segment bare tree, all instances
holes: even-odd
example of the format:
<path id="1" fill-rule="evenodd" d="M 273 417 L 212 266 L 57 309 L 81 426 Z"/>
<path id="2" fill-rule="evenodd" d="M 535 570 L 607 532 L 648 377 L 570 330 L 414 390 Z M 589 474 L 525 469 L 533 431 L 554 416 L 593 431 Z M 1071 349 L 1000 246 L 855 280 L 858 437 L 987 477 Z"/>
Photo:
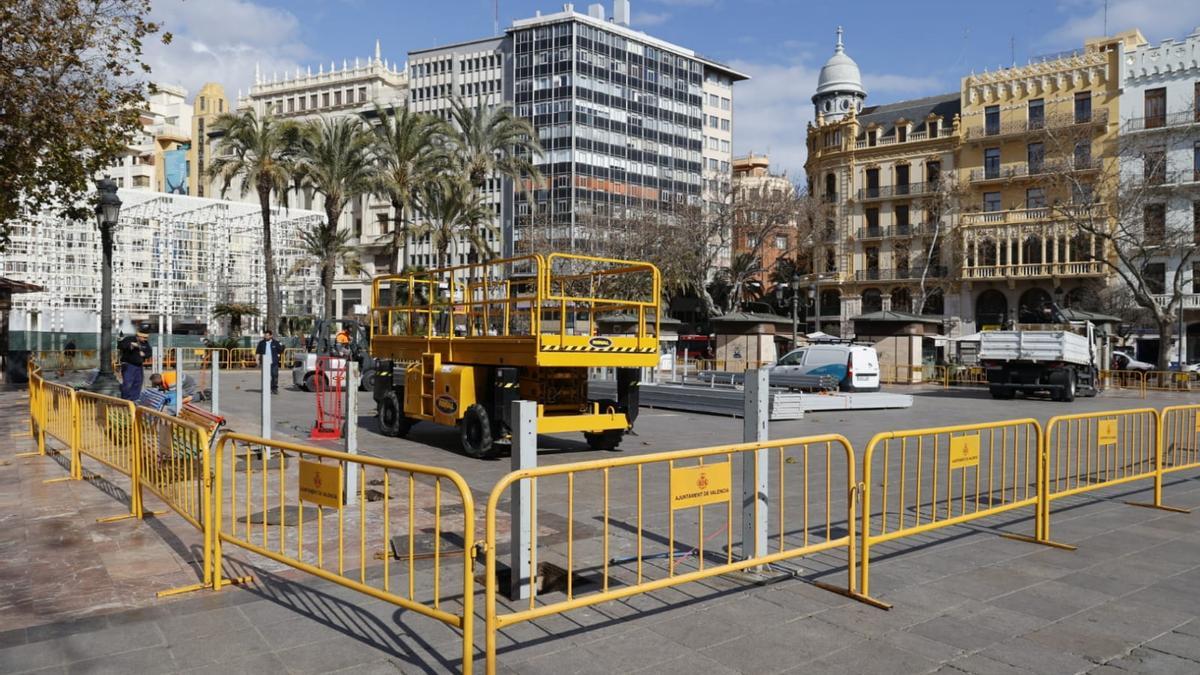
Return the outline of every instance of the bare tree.
<path id="1" fill-rule="evenodd" d="M 1173 326 L 1183 308 L 1185 276 L 1190 277 L 1198 241 L 1190 219 L 1176 216 L 1167 206 L 1172 184 L 1195 178 L 1170 171 L 1167 149 L 1178 144 L 1179 133 L 1164 129 L 1148 134 L 1122 134 L 1093 153 L 1093 131 L 1088 123 L 1050 127 L 1045 134 L 1046 156 L 1027 167 L 1031 175 L 1038 171 L 1047 194 L 1047 208 L 1055 219 L 1067 222 L 1071 229 L 1089 237 L 1093 242 L 1083 257 L 1102 263 L 1112 273 L 1160 332 L 1159 369 L 1166 370 Z"/>
<path id="2" fill-rule="evenodd" d="M 952 280 L 947 271 L 954 268 L 955 256 L 960 247 L 955 245 L 959 237 L 959 216 L 962 204 L 967 203 L 967 189 L 952 175 L 943 175 L 937 180 L 936 185 L 918 204 L 925 209 L 926 217 L 918 231 L 920 247 L 913 261 L 917 271 L 917 285 L 912 310 L 916 314 L 922 314 L 930 300 L 936 296 L 944 298 L 951 289 Z"/>

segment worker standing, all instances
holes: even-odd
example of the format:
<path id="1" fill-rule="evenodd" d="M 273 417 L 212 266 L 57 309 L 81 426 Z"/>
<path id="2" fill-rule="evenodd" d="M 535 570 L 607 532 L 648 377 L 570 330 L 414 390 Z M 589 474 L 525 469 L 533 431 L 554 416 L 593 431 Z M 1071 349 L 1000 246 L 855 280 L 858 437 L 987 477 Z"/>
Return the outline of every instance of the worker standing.
<path id="1" fill-rule="evenodd" d="M 121 397 L 126 400 L 135 401 L 140 397 L 143 380 L 143 364 L 152 357 L 152 349 L 148 342 L 148 334 L 139 331 L 135 336 L 127 336 L 121 340 L 118 346 L 121 360 Z"/>
<path id="2" fill-rule="evenodd" d="M 256 361 L 258 366 L 263 367 L 262 359 L 269 343 L 271 356 L 270 371 L 270 386 L 272 394 L 278 394 L 278 371 L 280 366 L 282 353 L 283 349 L 281 343 L 273 338 L 273 333 L 270 329 L 263 332 L 263 339 L 257 344 L 256 351 Z"/>

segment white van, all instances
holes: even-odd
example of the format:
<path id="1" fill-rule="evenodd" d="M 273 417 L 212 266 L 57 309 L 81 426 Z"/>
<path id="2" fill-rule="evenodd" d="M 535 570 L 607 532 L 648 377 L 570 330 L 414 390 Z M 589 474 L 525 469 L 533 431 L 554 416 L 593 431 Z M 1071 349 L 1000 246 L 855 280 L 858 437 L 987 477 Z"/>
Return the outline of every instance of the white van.
<path id="1" fill-rule="evenodd" d="M 840 344 L 815 344 L 791 351 L 779 360 L 771 369 L 771 374 L 778 373 L 784 377 L 797 376 L 819 377 L 826 376 L 836 381 L 841 391 L 878 391 L 880 387 L 880 371 L 877 353 L 872 346 Z"/>

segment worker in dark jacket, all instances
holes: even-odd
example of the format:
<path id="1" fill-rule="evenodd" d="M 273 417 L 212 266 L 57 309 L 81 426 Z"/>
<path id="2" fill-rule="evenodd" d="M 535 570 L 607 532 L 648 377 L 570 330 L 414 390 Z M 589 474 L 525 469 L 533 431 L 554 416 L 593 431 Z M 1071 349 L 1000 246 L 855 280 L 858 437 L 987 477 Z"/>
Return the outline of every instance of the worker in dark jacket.
<path id="1" fill-rule="evenodd" d="M 143 366 L 146 361 L 152 358 L 152 349 L 148 342 L 148 334 L 139 331 L 135 336 L 125 336 L 118 345 L 121 367 L 121 397 L 126 400 L 135 401 L 140 397 L 143 381 Z"/>

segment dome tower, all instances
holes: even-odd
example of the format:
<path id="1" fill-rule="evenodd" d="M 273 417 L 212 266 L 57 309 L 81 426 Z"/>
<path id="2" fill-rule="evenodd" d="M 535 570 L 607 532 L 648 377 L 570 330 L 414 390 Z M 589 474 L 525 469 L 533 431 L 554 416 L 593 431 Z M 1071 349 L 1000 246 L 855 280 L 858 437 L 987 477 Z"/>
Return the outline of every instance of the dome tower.
<path id="1" fill-rule="evenodd" d="M 817 116 L 823 116 L 826 121 L 839 120 L 852 111 L 860 112 L 867 93 L 863 86 L 859 69 L 855 61 L 846 54 L 842 40 L 843 30 L 840 25 L 837 29 L 837 41 L 834 53 L 821 69 L 816 92 L 812 98 Z"/>

